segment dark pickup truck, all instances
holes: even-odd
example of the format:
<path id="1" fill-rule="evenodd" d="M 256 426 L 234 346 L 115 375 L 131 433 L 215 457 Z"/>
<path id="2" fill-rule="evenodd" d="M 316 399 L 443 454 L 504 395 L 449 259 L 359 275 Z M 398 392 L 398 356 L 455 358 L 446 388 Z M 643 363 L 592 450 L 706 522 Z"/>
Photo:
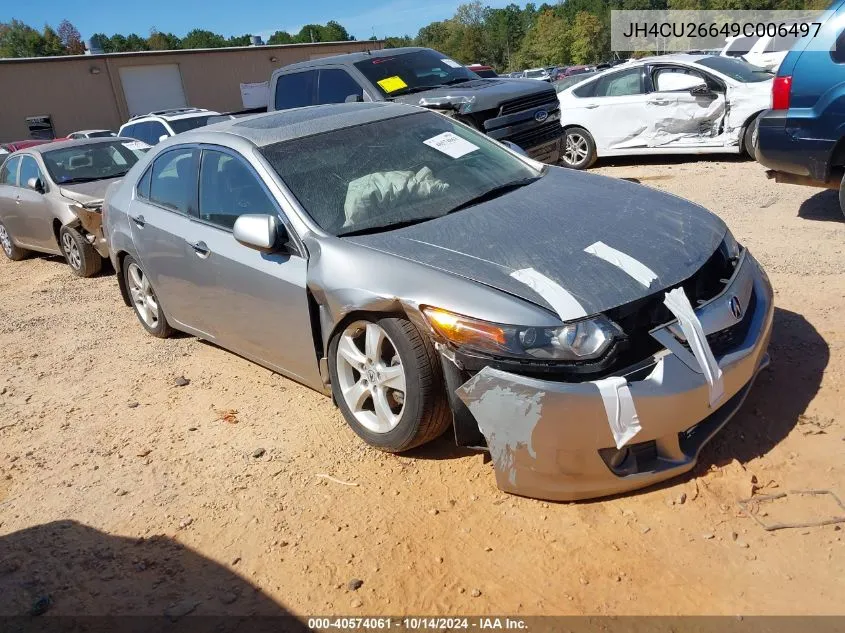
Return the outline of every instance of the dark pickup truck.
<path id="1" fill-rule="evenodd" d="M 477 129 L 497 140 L 516 144 L 532 158 L 554 164 L 559 160 L 563 130 L 560 123 L 560 108 L 556 93 L 548 83 L 529 80 L 497 78 L 482 78 L 442 53 L 426 48 L 397 48 L 325 57 L 280 68 L 273 73 L 270 82 L 269 111 L 322 104 L 361 101 L 393 101 L 435 109 Z"/>

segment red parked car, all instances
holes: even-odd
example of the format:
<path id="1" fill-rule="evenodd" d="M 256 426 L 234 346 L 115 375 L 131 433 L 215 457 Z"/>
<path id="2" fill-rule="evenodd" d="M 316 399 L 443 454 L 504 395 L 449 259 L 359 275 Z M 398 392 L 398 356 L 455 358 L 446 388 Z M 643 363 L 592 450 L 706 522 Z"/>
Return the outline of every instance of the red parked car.
<path id="1" fill-rule="evenodd" d="M 52 140 L 40 140 L 30 139 L 28 140 L 18 141 L 2 144 L 0 146 L 1 147 L 10 153 L 38 145 L 52 142 Z"/>

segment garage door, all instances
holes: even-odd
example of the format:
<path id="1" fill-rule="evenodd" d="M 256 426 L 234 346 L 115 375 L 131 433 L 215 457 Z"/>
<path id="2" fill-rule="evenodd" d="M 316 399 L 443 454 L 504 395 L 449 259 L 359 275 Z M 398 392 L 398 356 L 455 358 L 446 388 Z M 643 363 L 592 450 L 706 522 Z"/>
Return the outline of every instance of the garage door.
<path id="1" fill-rule="evenodd" d="M 150 65 L 122 67 L 119 71 L 124 93 L 130 116 L 145 114 L 158 110 L 185 107 L 187 103 L 184 92 L 180 70 L 177 64 Z"/>

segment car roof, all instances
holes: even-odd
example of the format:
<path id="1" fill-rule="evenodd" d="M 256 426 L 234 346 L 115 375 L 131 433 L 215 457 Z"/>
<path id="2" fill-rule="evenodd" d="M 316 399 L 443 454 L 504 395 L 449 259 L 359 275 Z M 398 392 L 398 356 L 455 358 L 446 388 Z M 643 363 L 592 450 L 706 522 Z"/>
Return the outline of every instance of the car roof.
<path id="1" fill-rule="evenodd" d="M 80 130 L 72 132 L 71 134 L 87 134 L 97 132 L 108 132 L 112 130 L 109 130 L 104 128 L 102 129 L 92 129 Z"/>
<path id="2" fill-rule="evenodd" d="M 24 152 L 40 154 L 57 150 L 65 149 L 78 146 L 93 145 L 101 143 L 112 143 L 121 140 L 128 142 L 136 141 L 137 139 L 116 137 L 107 137 L 105 138 L 95 138 L 73 139 L 48 143 L 26 148 L 18 151 Z"/>
<path id="3" fill-rule="evenodd" d="M 215 116 L 220 114 L 219 112 L 200 108 L 179 108 L 179 109 L 156 111 L 146 114 L 133 116 L 120 127 L 123 127 L 129 124 L 153 120 L 161 120 L 168 121 L 192 118 L 204 116 Z"/>
<path id="4" fill-rule="evenodd" d="M 676 53 L 668 55 L 646 57 L 630 62 L 624 64 L 625 67 L 630 67 L 637 64 L 654 63 L 667 62 L 690 63 L 695 63 L 711 56 L 699 54 Z M 614 68 L 619 68 L 622 64 L 612 67 Z"/>
<path id="5" fill-rule="evenodd" d="M 373 58 L 390 57 L 422 51 L 432 50 L 424 47 L 404 47 L 397 48 L 359 52 L 330 56 L 307 61 L 300 62 L 285 66 L 277 70 L 276 72 L 282 71 L 295 70 L 302 68 L 312 68 L 316 66 L 331 65 L 341 64 L 346 65 Z"/>
<path id="6" fill-rule="evenodd" d="M 178 135 L 178 139 L 184 142 L 203 142 L 208 134 L 225 133 L 241 137 L 260 147 L 280 142 L 369 123 L 427 111 L 423 108 L 389 102 L 375 102 L 373 103 L 349 103 L 318 105 L 272 112 L 225 121 L 187 132 Z"/>

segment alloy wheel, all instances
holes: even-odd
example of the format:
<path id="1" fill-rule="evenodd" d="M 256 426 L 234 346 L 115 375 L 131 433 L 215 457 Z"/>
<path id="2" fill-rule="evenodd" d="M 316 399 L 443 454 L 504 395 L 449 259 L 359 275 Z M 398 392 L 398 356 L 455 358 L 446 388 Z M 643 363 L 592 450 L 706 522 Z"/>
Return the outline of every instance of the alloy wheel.
<path id="1" fill-rule="evenodd" d="M 0 224 L 0 243 L 2 246 L 4 251 L 8 257 L 12 256 L 12 246 L 11 238 L 9 234 L 4 225 Z"/>
<path id="2" fill-rule="evenodd" d="M 578 133 L 571 132 L 566 135 L 566 145 L 564 150 L 563 159 L 566 164 L 572 166 L 577 166 L 584 162 L 589 152 L 588 142 L 584 136 Z"/>
<path id="3" fill-rule="evenodd" d="M 127 273 L 129 289 L 133 304 L 137 312 L 145 324 L 151 329 L 155 329 L 158 324 L 159 320 L 160 309 L 155 295 L 147 277 L 143 272 L 135 263 L 131 263 L 127 269 Z"/>
<path id="4" fill-rule="evenodd" d="M 70 265 L 76 270 L 80 270 L 82 265 L 82 258 L 78 246 L 69 231 L 65 231 L 62 237 L 62 248 Z"/>
<path id="5" fill-rule="evenodd" d="M 372 322 L 361 321 L 350 324 L 344 331 L 338 341 L 336 359 L 340 391 L 349 409 L 360 424 L 373 433 L 386 433 L 394 429 L 400 422 L 404 408 L 406 388 L 406 377 L 404 368 L 395 346 L 383 328 Z"/>

